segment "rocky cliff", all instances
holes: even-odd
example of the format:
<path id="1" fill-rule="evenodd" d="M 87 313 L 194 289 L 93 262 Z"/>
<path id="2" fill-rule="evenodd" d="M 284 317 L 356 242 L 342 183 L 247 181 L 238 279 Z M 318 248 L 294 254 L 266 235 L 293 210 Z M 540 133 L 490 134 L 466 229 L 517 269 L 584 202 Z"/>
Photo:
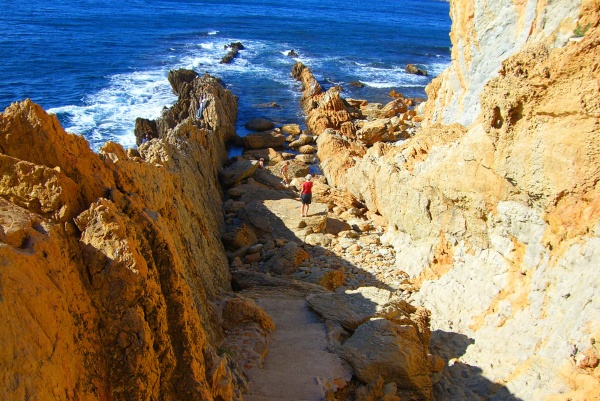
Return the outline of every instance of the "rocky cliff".
<path id="1" fill-rule="evenodd" d="M 396 246 L 396 269 L 407 272 L 418 289 L 408 299 L 432 310 L 432 347 L 448 361 L 447 370 L 433 390 L 438 400 L 484 399 L 505 400 L 598 400 L 600 371 L 598 366 L 600 327 L 600 302 L 598 298 L 600 255 L 600 100 L 599 1 L 541 1 L 502 2 L 451 1 L 453 57 L 452 66 L 429 86 L 421 129 L 406 141 L 385 140 L 370 144 L 332 124 L 319 131 L 320 125 L 308 126 L 318 135 L 319 157 L 329 183 L 348 190 L 372 212 L 380 214 L 388 221 L 388 240 Z M 322 121 L 332 113 L 330 105 L 319 110 L 325 96 L 318 92 L 312 105 L 303 98 L 304 109 L 323 118 L 309 115 L 308 121 Z M 353 103 L 346 101 L 334 105 L 352 112 Z M 399 114 L 404 124 L 408 113 Z M 354 127 L 367 123 L 353 121 Z M 363 119 L 374 120 L 362 112 Z"/>
<path id="2" fill-rule="evenodd" d="M 83 137 L 65 132 L 54 115 L 49 115 L 29 100 L 11 105 L 0 117 L 0 319 L 3 323 L 0 332 L 1 399 L 7 400 L 26 399 L 81 400 L 237 400 L 245 381 L 231 367 L 233 362 L 217 348 L 224 337 L 222 306 L 231 295 L 227 260 L 220 238 L 224 228 L 218 172 L 227 155 L 224 142 L 233 136 L 238 104 L 235 97 L 210 76 L 199 77 L 191 71 L 178 71 L 169 77 L 180 100 L 158 120 L 151 122 L 153 138 L 136 149 L 125 150 L 118 144 L 108 143 L 95 155 Z M 209 98 L 202 122 L 194 119 L 200 93 Z M 231 329 L 235 322 L 225 323 Z"/>

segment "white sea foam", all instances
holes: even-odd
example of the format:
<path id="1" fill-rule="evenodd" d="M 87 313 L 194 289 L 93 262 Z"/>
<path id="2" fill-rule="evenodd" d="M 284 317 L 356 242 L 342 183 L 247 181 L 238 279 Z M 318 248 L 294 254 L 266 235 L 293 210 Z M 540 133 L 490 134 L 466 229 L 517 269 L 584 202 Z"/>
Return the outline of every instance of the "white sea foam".
<path id="1" fill-rule="evenodd" d="M 213 36 L 218 34 L 219 32 L 218 30 L 215 30 L 208 32 L 208 36 L 209 35 Z"/>
<path id="2" fill-rule="evenodd" d="M 102 144 L 108 140 L 116 141 L 126 147 L 131 147 L 135 145 L 134 126 L 136 117 L 152 119 L 159 117 L 164 106 L 172 104 L 176 99 L 167 80 L 167 70 L 156 70 L 116 75 L 112 77 L 108 86 L 98 92 L 87 97 L 83 106 L 65 106 L 48 110 L 60 117 L 67 131 L 84 135 L 90 142 L 93 149 L 97 151 Z"/>

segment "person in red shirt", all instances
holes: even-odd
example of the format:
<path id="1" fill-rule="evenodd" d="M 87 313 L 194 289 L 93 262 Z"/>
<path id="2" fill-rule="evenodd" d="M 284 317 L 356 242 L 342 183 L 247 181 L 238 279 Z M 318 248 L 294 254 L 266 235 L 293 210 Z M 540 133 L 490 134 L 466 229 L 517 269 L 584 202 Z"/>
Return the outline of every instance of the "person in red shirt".
<path id="1" fill-rule="evenodd" d="M 311 203 L 312 199 L 312 188 L 313 184 L 312 177 L 309 173 L 306 177 L 306 181 L 302 183 L 301 192 L 301 201 L 302 199 L 301 214 L 303 218 L 308 216 L 309 207 Z"/>

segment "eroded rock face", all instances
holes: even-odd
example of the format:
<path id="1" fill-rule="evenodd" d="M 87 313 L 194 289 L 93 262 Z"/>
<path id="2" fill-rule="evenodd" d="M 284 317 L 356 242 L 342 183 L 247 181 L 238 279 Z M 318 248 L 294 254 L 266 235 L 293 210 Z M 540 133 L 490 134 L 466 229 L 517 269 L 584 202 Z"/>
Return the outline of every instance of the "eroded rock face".
<path id="1" fill-rule="evenodd" d="M 339 349 L 339 354 L 351 364 L 357 377 L 364 383 L 369 383 L 381 376 L 385 383 L 394 382 L 402 391 L 412 391 L 416 400 L 432 400 L 432 387 L 425 348 L 417 336 L 413 326 L 396 325 L 385 319 L 373 319 L 361 325 L 347 341 Z"/>
<path id="2" fill-rule="evenodd" d="M 180 99 L 157 123 L 159 137 L 141 145 L 138 152 L 124 150 L 120 145 L 108 143 L 95 155 L 82 137 L 64 132 L 56 118 L 29 101 L 12 104 L 0 117 L 0 240 L 0 256 L 4 267 L 0 275 L 1 301 L 0 313 L 4 329 L 0 331 L 0 363 L 8 374 L 1 376 L 0 399 L 16 399 L 30 393 L 41 399 L 127 400 L 174 399 L 237 400 L 245 381 L 232 370 L 229 355 L 219 355 L 216 348 L 224 335 L 213 302 L 231 286 L 227 260 L 219 235 L 224 229 L 217 172 L 226 157 L 224 141 L 232 136 L 236 109 L 234 96 L 222 88 L 214 78 L 190 74 L 190 79 L 177 80 Z M 200 128 L 191 122 L 195 94 L 203 91 L 212 95 L 205 111 L 206 127 Z"/>
<path id="3" fill-rule="evenodd" d="M 470 0 L 461 0 L 453 3 L 451 13 L 453 21 L 450 37 L 452 42 L 452 65 L 427 88 L 428 99 L 426 113 L 432 123 L 438 122 L 446 124 L 458 122 L 466 126 L 475 121 L 481 110 L 479 99 L 488 81 L 496 76 L 502 61 L 518 52 L 529 43 L 548 39 L 549 44 L 553 47 L 565 46 L 581 19 L 582 26 L 586 26 L 588 20 L 580 17 L 580 11 L 586 7 L 597 12 L 597 2 L 593 0 L 579 0 L 559 2 L 551 4 L 543 0 L 530 1 L 526 3 L 513 3 L 495 2 L 492 6 L 484 1 Z"/>
<path id="4" fill-rule="evenodd" d="M 491 396 L 541 400 L 553 394 L 569 394 L 571 383 L 584 383 L 577 390 L 592 400 L 598 393 L 597 368 L 576 369 L 577 362 L 598 353 L 600 306 L 592 294 L 600 284 L 595 268 L 600 262 L 600 194 L 596 184 L 600 178 L 599 118 L 600 106 L 597 77 L 600 39 L 597 1 L 559 3 L 549 6 L 536 1 L 521 5 L 473 1 L 452 3 L 454 55 L 452 68 L 431 84 L 423 129 L 405 142 L 393 144 L 376 143 L 361 154 L 348 152 L 352 139 L 333 132 L 328 142 L 317 141 L 324 172 L 329 183 L 348 190 L 371 211 L 383 215 L 390 225 L 386 240 L 396 246 L 396 268 L 408 273 L 419 288 L 409 300 L 432 310 L 432 340 L 446 359 L 461 358 L 446 370 L 433 392 L 439 401 Z M 590 27 L 579 41 L 567 41 L 577 23 Z M 498 45 L 494 39 L 502 31 L 513 32 L 514 43 Z M 506 384 L 499 390 L 487 377 Z M 449 336 L 462 341 L 443 341 Z M 476 38 L 477 46 L 468 45 Z M 547 18 L 547 25 L 537 23 Z"/>

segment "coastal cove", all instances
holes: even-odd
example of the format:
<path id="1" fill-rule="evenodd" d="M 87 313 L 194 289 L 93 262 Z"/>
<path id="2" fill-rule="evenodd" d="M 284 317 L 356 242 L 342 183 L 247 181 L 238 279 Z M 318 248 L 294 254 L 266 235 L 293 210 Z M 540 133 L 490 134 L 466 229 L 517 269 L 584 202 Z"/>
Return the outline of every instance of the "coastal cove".
<path id="1" fill-rule="evenodd" d="M 0 400 L 80 401 L 596 401 L 600 399 L 600 93 L 600 0 L 527 0 L 523 2 L 471 0 L 354 3 L 306 1 L 145 0 L 39 4 L 34 9 L 17 0 L 0 20 L 8 29 L 0 44 L 9 54 L 0 83 L 0 161 L 0 359 Z M 442 11 L 453 17 L 449 36 L 444 22 Z"/>
<path id="2" fill-rule="evenodd" d="M 221 79 L 239 99 L 238 134 L 244 135 L 244 123 L 261 114 L 280 123 L 301 123 L 303 118 L 298 101 L 299 87 L 289 72 L 297 60 L 313 68 L 322 85 L 342 85 L 348 97 L 364 98 L 376 102 L 387 102 L 387 92 L 394 89 L 408 96 L 424 97 L 424 86 L 450 64 L 450 43 L 448 35 L 450 27 L 448 2 L 435 0 L 375 1 L 367 5 L 360 2 L 297 0 L 278 2 L 270 0 L 213 1 L 161 0 L 151 2 L 136 0 L 125 3 L 117 0 L 72 2 L 60 0 L 50 2 L 17 0 L 5 4 L 0 20 L 3 31 L 0 47 L 4 58 L 0 68 L 0 110 L 12 102 L 29 98 L 56 115 L 67 131 L 83 135 L 95 150 L 108 139 L 129 147 L 134 145 L 133 128 L 136 117 L 157 118 L 165 106 L 169 107 L 175 100 L 167 79 L 167 71 L 179 68 L 193 69 L 202 74 L 206 72 Z M 245 48 L 231 65 L 219 63 L 227 51 L 223 46 L 236 41 L 242 42 Z M 429 72 L 428 78 L 407 74 L 403 71 L 407 63 L 417 64 Z M 260 109 L 257 105 L 276 102 L 282 108 Z M 349 84 L 358 80 L 366 85 L 362 89 Z M 293 48 L 298 55 L 296 59 L 286 55 Z"/>

